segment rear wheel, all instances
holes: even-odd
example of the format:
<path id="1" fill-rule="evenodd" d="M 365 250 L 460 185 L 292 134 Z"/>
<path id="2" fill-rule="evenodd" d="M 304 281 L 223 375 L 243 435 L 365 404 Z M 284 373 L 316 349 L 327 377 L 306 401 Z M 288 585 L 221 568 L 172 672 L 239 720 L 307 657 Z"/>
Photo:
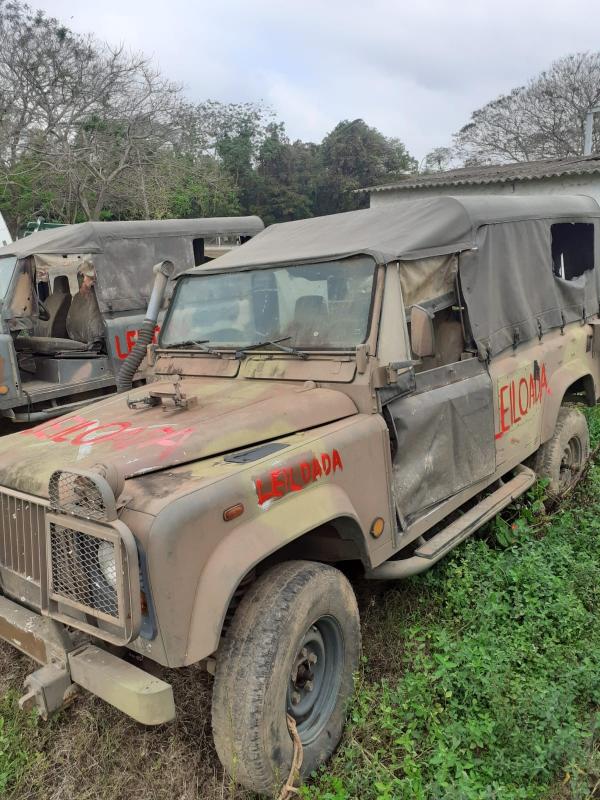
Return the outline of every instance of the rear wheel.
<path id="1" fill-rule="evenodd" d="M 551 439 L 540 447 L 536 459 L 536 471 L 539 476 L 549 479 L 549 491 L 556 496 L 562 496 L 576 483 L 584 469 L 589 457 L 589 433 L 586 419 L 582 412 L 574 408 L 562 407 L 559 413 L 554 433 Z"/>
<path id="2" fill-rule="evenodd" d="M 287 714 L 294 719 L 303 748 L 301 775 L 306 776 L 332 754 L 342 734 L 346 705 L 353 691 L 353 674 L 358 665 L 360 646 L 359 618 L 355 596 L 346 578 L 336 568 L 307 561 L 294 561 L 278 565 L 267 572 L 248 590 L 235 614 L 218 654 L 212 705 L 213 733 L 218 754 L 224 766 L 236 781 L 257 792 L 273 793 L 288 776 L 293 756 L 293 745 L 287 725 Z"/>

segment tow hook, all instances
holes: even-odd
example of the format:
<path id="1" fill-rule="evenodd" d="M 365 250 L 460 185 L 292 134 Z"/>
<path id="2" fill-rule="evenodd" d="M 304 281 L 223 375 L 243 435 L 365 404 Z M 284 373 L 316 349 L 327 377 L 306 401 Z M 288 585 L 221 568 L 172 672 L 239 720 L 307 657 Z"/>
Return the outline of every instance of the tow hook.
<path id="1" fill-rule="evenodd" d="M 75 698 L 78 692 L 78 687 L 71 682 L 70 673 L 65 665 L 49 664 L 42 667 L 26 677 L 24 684 L 26 692 L 18 701 L 20 709 L 27 712 L 36 708 L 42 719 L 47 720 L 50 714 L 63 708 L 71 703 Z"/>

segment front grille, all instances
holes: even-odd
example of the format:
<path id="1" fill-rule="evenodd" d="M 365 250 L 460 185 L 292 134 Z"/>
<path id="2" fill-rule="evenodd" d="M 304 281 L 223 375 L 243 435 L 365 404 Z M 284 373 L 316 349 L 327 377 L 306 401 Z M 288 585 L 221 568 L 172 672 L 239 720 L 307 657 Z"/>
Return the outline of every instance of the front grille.
<path id="1" fill-rule="evenodd" d="M 0 491 L 0 566 L 13 572 L 31 582 L 39 585 L 41 574 L 41 560 L 40 556 L 44 533 L 45 515 L 45 505 L 30 497 L 4 489 Z"/>
<path id="2" fill-rule="evenodd" d="M 111 554 L 115 565 L 117 560 L 115 544 L 73 529 L 52 523 L 49 528 L 49 549 L 51 561 L 51 576 L 50 591 L 54 596 L 62 598 L 111 618 L 118 620 L 119 615 L 117 591 L 107 581 L 100 564 L 110 564 Z"/>
<path id="3" fill-rule="evenodd" d="M 71 514 L 56 513 L 45 499 L 30 496 L 0 486 L 0 581 L 4 592 L 8 595 L 41 607 L 42 612 L 57 620 L 119 645 L 125 644 L 138 634 L 141 623 L 141 609 L 139 563 L 136 542 L 129 528 L 118 520 L 102 523 L 89 519 L 80 519 Z M 101 499 L 108 514 L 113 513 L 105 499 L 101 493 Z M 77 494 L 83 484 L 76 485 L 75 496 L 78 502 L 83 498 Z M 87 476 L 76 475 L 77 481 Z M 59 491 L 61 499 L 66 496 Z"/>

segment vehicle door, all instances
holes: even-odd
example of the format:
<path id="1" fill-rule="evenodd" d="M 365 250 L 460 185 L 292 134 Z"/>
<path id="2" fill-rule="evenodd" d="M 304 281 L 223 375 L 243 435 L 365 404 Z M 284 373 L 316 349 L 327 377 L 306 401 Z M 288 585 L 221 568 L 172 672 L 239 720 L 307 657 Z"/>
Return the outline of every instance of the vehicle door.
<path id="1" fill-rule="evenodd" d="M 410 520 L 453 495 L 493 474 L 495 470 L 494 409 L 493 386 L 485 364 L 477 358 L 460 289 L 460 280 L 455 262 L 451 289 L 440 295 L 423 299 L 418 294 L 411 297 L 419 301 L 406 308 L 407 321 L 426 314 L 430 317 L 432 340 L 427 352 L 423 351 L 423 341 L 416 345 L 414 325 L 409 322 L 409 337 L 415 362 L 413 391 L 388 403 L 385 412 L 395 437 L 393 449 L 393 487 L 400 520 Z"/>

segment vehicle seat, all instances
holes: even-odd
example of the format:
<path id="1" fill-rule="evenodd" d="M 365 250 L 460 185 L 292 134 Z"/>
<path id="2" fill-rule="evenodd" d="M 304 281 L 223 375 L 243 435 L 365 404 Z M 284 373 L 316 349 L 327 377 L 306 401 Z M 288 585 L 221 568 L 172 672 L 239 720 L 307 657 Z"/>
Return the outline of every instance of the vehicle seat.
<path id="1" fill-rule="evenodd" d="M 55 338 L 68 338 L 66 326 L 66 321 L 71 303 L 71 295 L 67 276 L 57 276 L 54 280 L 53 287 L 53 291 L 44 303 L 50 317 L 47 321 L 37 321 L 34 327 L 34 335 Z"/>
<path id="2" fill-rule="evenodd" d="M 84 295 L 80 290 L 73 298 L 66 320 L 67 335 L 74 341 L 91 343 L 104 340 L 104 325 L 94 290 Z"/>
<path id="3" fill-rule="evenodd" d="M 71 339 L 33 336 L 18 336 L 14 339 L 15 349 L 17 353 L 26 352 L 42 355 L 54 355 L 70 351 L 88 351 L 88 347 L 87 343 L 75 341 Z"/>

